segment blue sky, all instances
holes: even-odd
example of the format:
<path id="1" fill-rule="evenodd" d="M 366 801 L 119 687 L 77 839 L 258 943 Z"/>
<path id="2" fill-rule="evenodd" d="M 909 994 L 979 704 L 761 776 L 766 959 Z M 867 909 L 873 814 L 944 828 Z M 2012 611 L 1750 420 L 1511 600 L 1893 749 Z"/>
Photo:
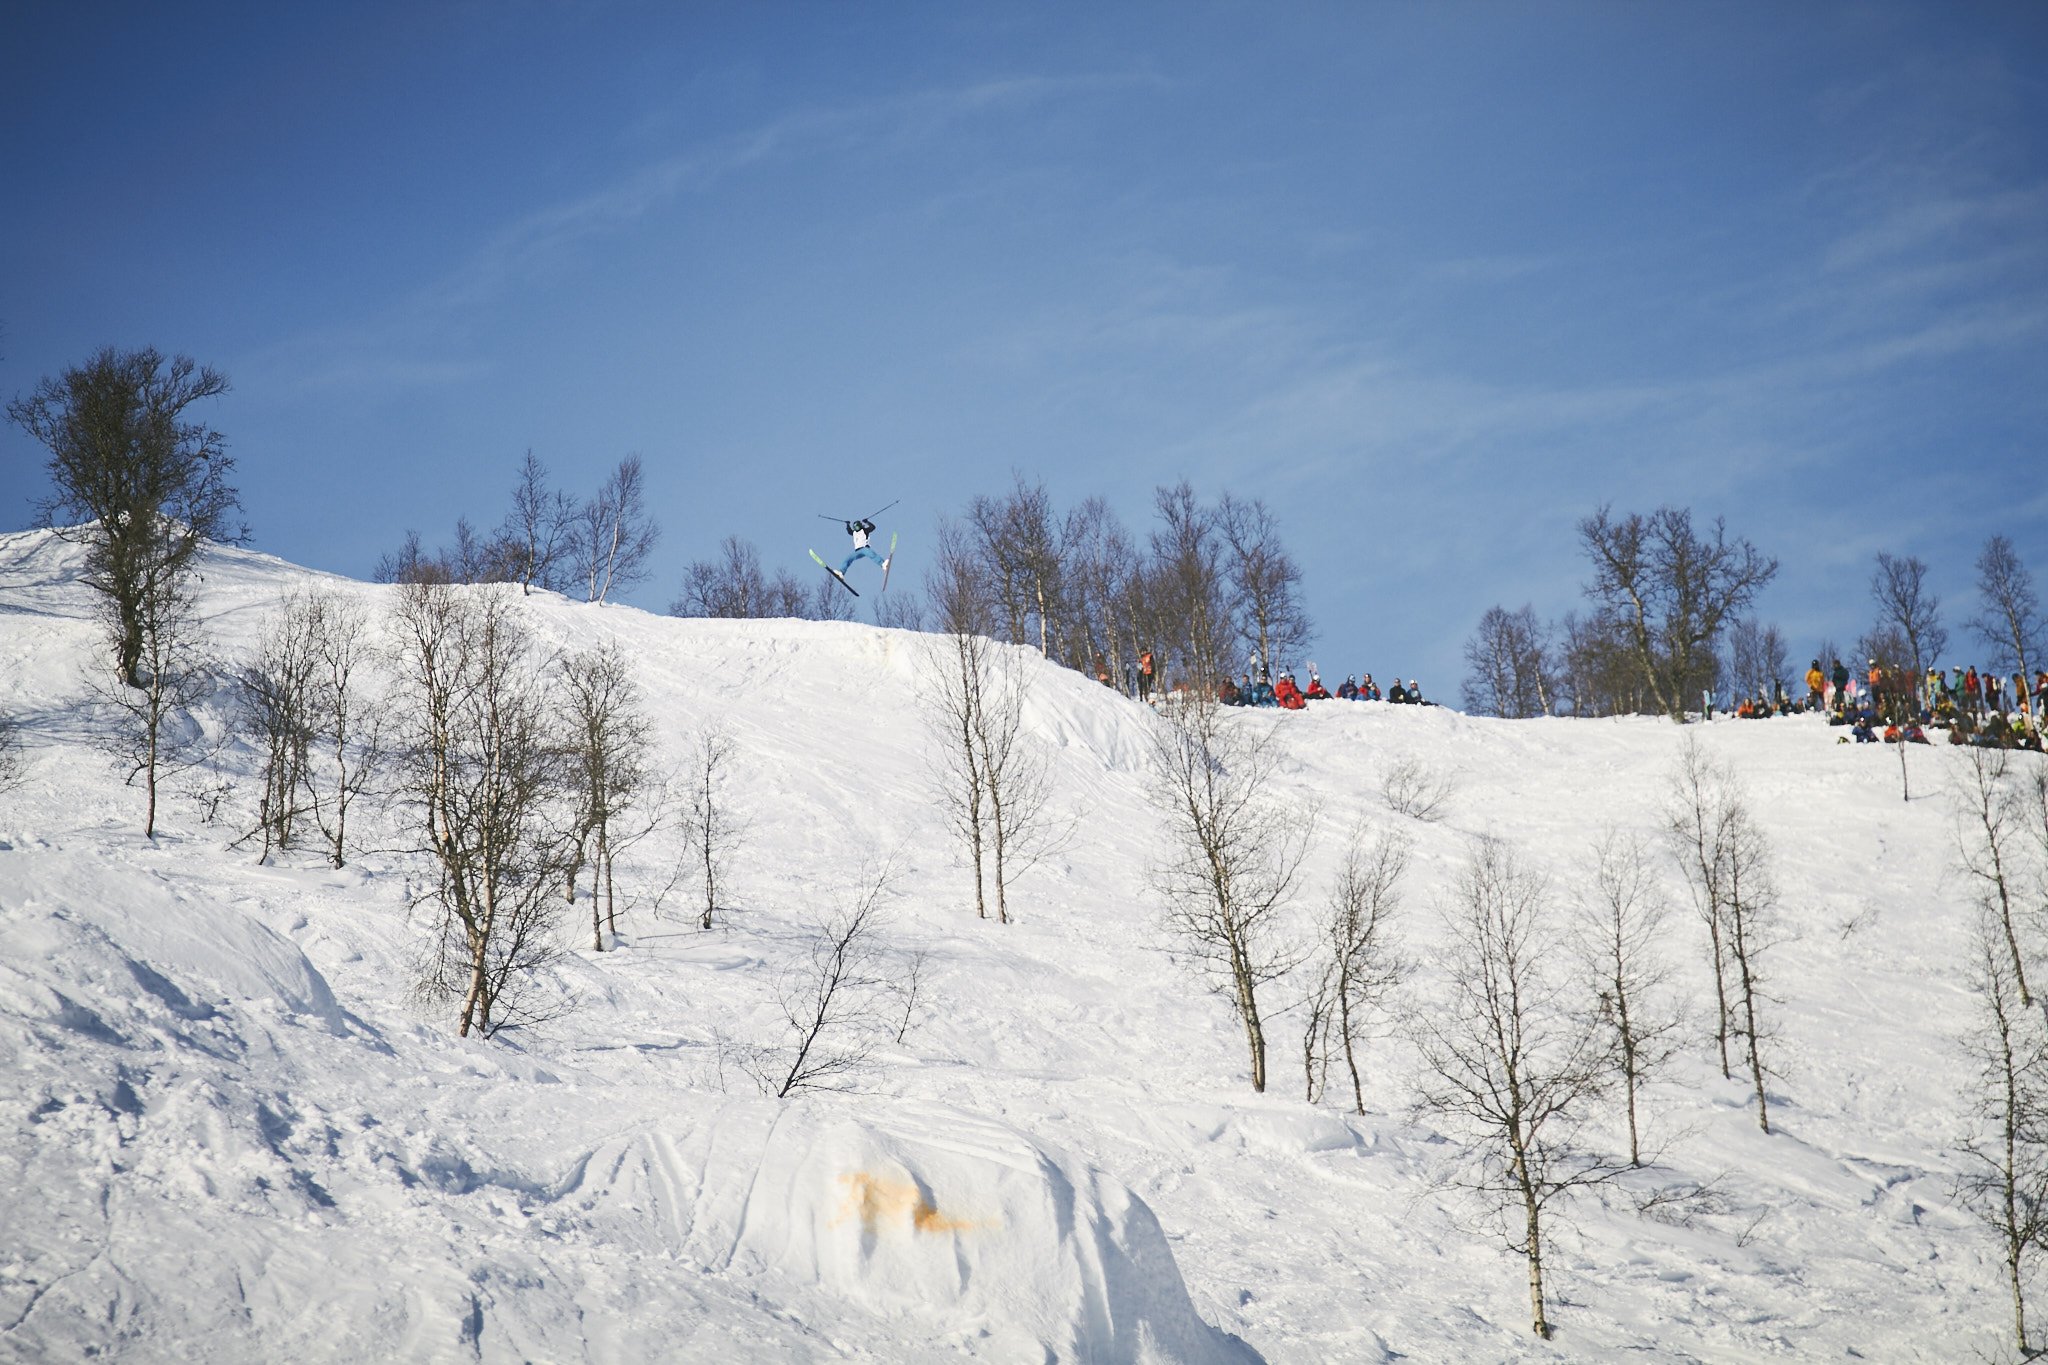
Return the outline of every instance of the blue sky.
<path id="1" fill-rule="evenodd" d="M 1452 696 L 1462 641 L 1489 605 L 1574 608 L 1584 574 L 1573 523 L 1600 503 L 1721 515 L 1784 565 L 1762 608 L 1805 653 L 1824 632 L 1848 645 L 1872 618 L 1865 585 L 1878 549 L 1928 559 L 1954 629 L 1973 606 L 1971 559 L 1999 531 L 2048 579 L 2048 7 L 2032 4 L 1179 4 L 508 4 L 35 6 L 0 47 L 0 393 L 11 398 L 105 344 L 187 353 L 228 373 L 235 389 L 207 414 L 229 437 L 257 549 L 360 576 L 411 527 L 440 540 L 458 515 L 493 524 L 528 447 L 580 492 L 627 452 L 641 453 L 665 539 L 642 605 L 666 604 L 687 564 L 736 531 L 791 570 L 839 533 L 814 518 L 898 499 L 908 574 L 936 519 L 1024 471 L 1064 505 L 1101 493 L 1140 531 L 1161 482 L 1266 499 L 1305 570 L 1324 671 L 1411 675 Z M 28 525 L 44 455 L 11 426 L 0 432 L 0 525 Z"/>

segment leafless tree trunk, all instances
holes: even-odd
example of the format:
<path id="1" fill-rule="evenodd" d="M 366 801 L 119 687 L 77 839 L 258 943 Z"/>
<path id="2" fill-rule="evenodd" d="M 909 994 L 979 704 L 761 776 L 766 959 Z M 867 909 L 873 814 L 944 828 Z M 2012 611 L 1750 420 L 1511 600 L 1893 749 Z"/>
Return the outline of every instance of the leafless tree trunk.
<path id="1" fill-rule="evenodd" d="M 973 875 L 975 907 L 979 918 L 988 918 L 988 866 L 991 838 L 987 796 L 976 737 L 982 690 L 986 684 L 987 656 L 997 647 L 984 637 L 967 632 L 927 636 L 918 692 L 932 737 L 927 762 L 933 797 L 953 828 Z"/>
<path id="2" fill-rule="evenodd" d="M 238 492 L 226 481 L 234 466 L 220 433 L 191 418 L 188 408 L 229 391 L 225 376 L 182 355 L 167 359 L 151 347 L 125 353 L 106 346 L 86 361 L 7 404 L 7 416 L 52 453 L 48 466 L 52 495 L 37 506 L 41 524 L 86 547 L 84 584 L 103 595 L 111 626 L 108 637 L 122 683 L 138 691 L 161 690 L 149 682 L 148 633 L 158 635 L 157 649 L 174 643 L 167 621 L 176 620 L 189 604 L 187 580 L 207 540 L 239 541 L 246 532 L 232 517 L 239 509 Z"/>
<path id="3" fill-rule="evenodd" d="M 1166 848 L 1153 873 L 1153 886 L 1165 905 L 1167 922 L 1219 993 L 1227 996 L 1245 1030 L 1254 1091 L 1265 1091 L 1266 1040 L 1257 991 L 1301 961 L 1301 953 L 1283 938 L 1281 920 L 1294 897 L 1315 814 L 1281 806 L 1272 790 L 1277 753 L 1271 730 L 1257 730 L 1249 720 L 1226 716 L 1214 699 L 1198 693 L 1166 710 L 1153 734 L 1153 757 L 1158 779 L 1155 794 L 1165 819 Z"/>
<path id="4" fill-rule="evenodd" d="M 729 785 L 739 749 L 730 734 L 715 723 L 698 731 L 690 741 L 684 810 L 688 855 L 701 877 L 704 902 L 699 928 L 712 929 L 719 908 L 720 890 L 727 885 L 730 868 L 742 846 L 747 828 L 732 807 Z"/>
<path id="5" fill-rule="evenodd" d="M 1963 780 L 1958 785 L 1958 842 L 1963 868 L 1976 884 L 1980 899 L 1994 919 L 2010 958 L 2012 982 L 2023 1007 L 2032 1008 L 2033 1001 L 2027 978 L 2015 884 L 2021 804 L 2008 784 L 2007 751 L 1971 746 Z"/>
<path id="6" fill-rule="evenodd" d="M 881 971 L 881 934 L 885 920 L 881 905 L 889 886 L 890 868 L 886 865 L 867 874 L 847 907 L 822 919 L 812 933 L 804 960 L 784 973 L 776 991 L 785 1029 L 781 1045 L 746 1051 L 739 1063 L 764 1091 L 781 1098 L 803 1090 L 846 1090 L 864 1067 L 875 1045 L 893 1031 L 884 1002 L 888 985 Z"/>
<path id="7" fill-rule="evenodd" d="M 1647 517 L 1634 513 L 1616 520 L 1605 506 L 1579 524 L 1579 535 L 1595 573 L 1587 594 L 1624 627 L 1637 663 L 1660 709 L 1682 723 L 1688 705 L 1713 683 L 1715 644 L 1724 628 L 1776 574 L 1777 564 L 1744 539 L 1728 540 L 1722 520 L 1715 520 L 1708 535 L 1695 529 L 1688 509 L 1661 508 Z"/>
<path id="8" fill-rule="evenodd" d="M 1302 574 L 1280 540 L 1278 522 L 1261 500 L 1240 501 L 1225 493 L 1217 508 L 1217 525 L 1228 553 L 1225 561 L 1243 642 L 1265 660 L 1293 660 L 1307 645 L 1314 628 L 1301 601 Z"/>
<path id="9" fill-rule="evenodd" d="M 1499 606 L 1488 609 L 1463 649 L 1469 674 L 1463 682 L 1462 698 L 1468 712 L 1505 718 L 1525 718 L 1546 714 L 1555 690 L 1549 679 L 1551 667 L 1547 633 L 1530 606 L 1511 613 Z"/>
<path id="10" fill-rule="evenodd" d="M 1231 672 L 1227 662 L 1230 643 L 1238 633 L 1218 561 L 1223 549 L 1215 512 L 1200 503 L 1190 484 L 1185 482 L 1155 490 L 1155 507 L 1159 524 L 1150 536 L 1151 566 L 1144 583 L 1145 623 L 1142 631 L 1154 652 L 1157 681 L 1163 688 L 1184 680 L 1194 692 L 1212 696 L 1215 684 Z"/>
<path id="11" fill-rule="evenodd" d="M 1738 1033 L 1752 1084 L 1760 1129 L 1770 1132 L 1763 1047 L 1770 1037 L 1764 1007 L 1777 1001 L 1767 993 L 1763 958 L 1774 942 L 1777 895 L 1771 871 L 1768 839 L 1739 795 L 1734 795 L 1728 807 L 1729 835 L 1726 920 L 1731 963 L 1735 968 L 1738 1010 Z"/>
<path id="12" fill-rule="evenodd" d="M 1879 624 L 1895 629 L 1905 641 L 1915 684 L 1946 647 L 1948 634 L 1939 623 L 1940 599 L 1925 586 L 1926 564 L 1916 557 L 1897 557 L 1879 551 L 1870 590 L 1879 610 Z"/>
<path id="13" fill-rule="evenodd" d="M 1774 623 L 1762 623 L 1753 618 L 1747 617 L 1734 621 L 1727 632 L 1729 664 L 1727 682 L 1735 693 L 1756 696 L 1767 702 L 1774 702 L 1777 694 L 1784 686 L 1789 673 L 1789 650 L 1781 631 Z"/>
<path id="14" fill-rule="evenodd" d="M 1401 835 L 1382 833 L 1368 843 L 1363 826 L 1354 830 L 1330 896 L 1322 936 L 1329 952 L 1327 974 L 1331 996 L 1330 1026 L 1336 1034 L 1350 1079 L 1355 1113 L 1365 1113 L 1358 1053 L 1368 1022 L 1410 970 L 1392 940 L 1392 922 L 1399 908 L 1399 885 L 1407 869 L 1410 845 Z"/>
<path id="15" fill-rule="evenodd" d="M 1610 828 L 1596 848 L 1597 863 L 1591 889 L 1581 904 L 1582 950 L 1595 978 L 1600 1018 L 1610 1032 L 1612 1054 L 1621 1079 L 1630 1142 L 1629 1165 L 1643 1166 L 1639 1100 L 1644 1085 L 1674 1054 L 1680 1017 L 1661 1000 L 1670 976 L 1657 953 L 1668 909 L 1657 889 L 1640 840 Z"/>
<path id="16" fill-rule="evenodd" d="M 624 652 L 610 642 L 601 648 L 565 655 L 557 662 L 558 692 L 566 709 L 568 779 L 576 808 L 571 865 L 565 883 L 566 896 L 572 903 L 581 867 L 591 868 L 591 926 L 594 951 L 605 951 L 605 930 L 617 937 L 616 858 L 621 848 L 645 833 L 652 823 L 636 817 L 653 778 L 650 770 L 653 728 Z"/>
<path id="17" fill-rule="evenodd" d="M 520 583 L 524 594 L 536 587 L 558 592 L 566 583 L 565 567 L 576 545 L 578 510 L 566 493 L 547 486 L 548 471 L 529 449 L 523 459 L 513 493 L 512 507 L 497 538 L 505 546 L 513 580 Z"/>
<path id="18" fill-rule="evenodd" d="M 1684 746 L 1665 809 L 1667 837 L 1693 896 L 1694 906 L 1708 932 L 1716 996 L 1715 1035 L 1723 1079 L 1733 1079 L 1729 1047 L 1732 1015 L 1728 992 L 1727 887 L 1730 834 L 1724 800 L 1731 778 L 1724 768 L 1707 757 L 1693 739 Z"/>
<path id="19" fill-rule="evenodd" d="M 2021 998 L 2003 923 L 1989 912 L 1979 915 L 1973 950 L 1980 1016 L 1965 1042 L 1976 1068 L 1968 1098 L 1975 1130 L 1959 1144 L 1970 1164 L 1957 1176 L 1957 1196 L 1995 1235 L 2010 1295 L 2014 1341 L 2022 1360 L 2041 1354 L 2030 1338 L 2025 1293 L 2043 1248 L 2048 1246 L 2048 1040 L 2041 1020 Z"/>
<path id="20" fill-rule="evenodd" d="M 213 678 L 199 658 L 199 629 L 183 575 L 164 575 L 145 585 L 136 600 L 124 608 L 109 598 L 105 621 L 117 660 L 116 671 L 96 687 L 105 721 L 98 741 L 125 769 L 129 786 L 140 779 L 146 793 L 145 836 L 153 840 L 160 780 L 192 765 L 205 755 L 204 739 L 189 714 L 212 690 Z M 132 670 L 121 672 L 133 643 Z"/>
<path id="21" fill-rule="evenodd" d="M 267 860 L 272 850 L 290 849 L 313 790 L 312 755 L 320 662 L 315 636 L 319 626 L 317 602 L 306 589 L 293 589 L 266 622 L 255 659 L 235 674 L 236 728 L 260 750 L 260 788 L 257 827 L 249 833 L 263 838 L 260 860 Z"/>
<path id="22" fill-rule="evenodd" d="M 384 710 L 363 694 L 362 674 L 370 669 L 374 656 L 368 614 L 358 602 L 341 596 L 314 591 L 306 598 L 313 617 L 312 644 L 316 667 L 313 691 L 312 728 L 330 760 L 326 782 L 316 772 L 311 783 L 313 816 L 327 844 L 329 860 L 337 870 L 345 865 L 349 840 L 349 813 L 356 799 L 371 790 L 384 763 Z"/>
<path id="23" fill-rule="evenodd" d="M 2030 657 L 2036 665 L 2040 661 L 2043 621 L 2032 576 L 2007 536 L 2000 535 L 1989 538 L 1977 561 L 1979 592 L 1984 606 L 1970 624 L 1982 640 L 1997 652 L 1997 668 L 2004 673 L 2018 672 L 2031 677 Z"/>
<path id="24" fill-rule="evenodd" d="M 597 495 L 584 505 L 578 517 L 576 547 L 580 578 L 586 583 L 588 600 L 602 605 L 613 591 L 626 589 L 644 580 L 661 529 L 646 510 L 643 472 L 639 455 L 628 455 L 607 478 Z"/>
<path id="25" fill-rule="evenodd" d="M 928 635 L 918 691 L 934 738 L 930 761 L 933 792 L 955 828 L 974 871 L 978 916 L 988 917 L 991 901 L 997 922 L 1008 923 L 1009 892 L 1015 881 L 1063 841 L 1067 830 L 1049 817 L 1051 786 L 1044 757 L 1027 745 L 1022 723 L 1029 685 L 1022 661 L 1013 650 L 972 633 Z"/>
<path id="26" fill-rule="evenodd" d="M 1620 1166 L 1582 1147 L 1577 1132 L 1583 1109 L 1603 1092 L 1609 1068 L 1600 1025 L 1568 1002 L 1561 973 L 1552 969 L 1560 939 L 1547 910 L 1548 889 L 1542 878 L 1520 864 L 1509 846 L 1489 836 L 1480 840 L 1442 912 L 1450 938 L 1444 959 L 1450 982 L 1449 1000 L 1417 1013 L 1416 1038 L 1425 1066 L 1421 1108 L 1460 1129 L 1474 1149 L 1465 1185 L 1488 1201 L 1508 1248 L 1526 1258 L 1533 1332 L 1547 1338 L 1551 1332 L 1544 1287 L 1546 1218 L 1554 1204 L 1581 1187 L 1613 1178 Z"/>
<path id="27" fill-rule="evenodd" d="M 422 899 L 439 911 L 434 952 L 419 986 L 424 999 L 458 1003 L 458 1035 L 492 1036 L 502 1028 L 538 1022 L 552 1013 L 532 992 L 533 976 L 559 951 L 553 930 L 575 860 L 573 814 L 561 799 L 569 784 L 565 745 L 529 640 L 513 615 L 513 601 L 492 590 L 422 582 L 402 588 L 390 622 L 400 683 L 396 721 L 402 730 L 401 785 L 438 878 Z"/>

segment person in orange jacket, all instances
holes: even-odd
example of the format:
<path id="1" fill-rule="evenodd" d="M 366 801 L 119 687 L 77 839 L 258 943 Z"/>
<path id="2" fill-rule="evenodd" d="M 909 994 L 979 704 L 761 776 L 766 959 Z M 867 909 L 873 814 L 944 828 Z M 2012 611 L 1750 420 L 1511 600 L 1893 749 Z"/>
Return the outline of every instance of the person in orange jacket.
<path id="1" fill-rule="evenodd" d="M 1284 673 L 1274 685 L 1274 694 L 1276 702 L 1285 709 L 1305 709 L 1306 702 L 1291 673 Z"/>

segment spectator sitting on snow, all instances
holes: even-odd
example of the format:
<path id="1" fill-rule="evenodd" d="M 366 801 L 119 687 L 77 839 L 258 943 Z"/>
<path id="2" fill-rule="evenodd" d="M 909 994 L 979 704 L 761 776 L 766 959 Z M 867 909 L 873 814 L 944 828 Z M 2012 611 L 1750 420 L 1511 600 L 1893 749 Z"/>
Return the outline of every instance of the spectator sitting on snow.
<path id="1" fill-rule="evenodd" d="M 1317 675 L 1312 672 L 1309 686 L 1304 694 L 1306 700 L 1311 701 L 1332 699 L 1332 694 L 1328 692 Z"/>
<path id="2" fill-rule="evenodd" d="M 1887 726 L 1882 735 L 1882 742 L 1892 744 L 1902 742 L 1902 734 L 1900 728 L 1895 722 Z"/>
<path id="3" fill-rule="evenodd" d="M 1410 700 L 1407 691 L 1397 676 L 1396 680 L 1392 686 L 1387 698 L 1390 704 L 1405 704 Z"/>
<path id="4" fill-rule="evenodd" d="M 1253 686 L 1253 696 L 1252 705 L 1260 707 L 1269 707 L 1277 705 L 1274 687 L 1262 677 Z"/>
<path id="5" fill-rule="evenodd" d="M 1337 698 L 1347 700 L 1359 700 L 1360 692 L 1355 675 L 1347 675 L 1347 679 L 1340 686 L 1337 692 Z"/>
<path id="6" fill-rule="evenodd" d="M 1282 709 L 1305 709 L 1306 702 L 1291 673 L 1283 672 L 1273 689 L 1275 701 Z"/>
<path id="7" fill-rule="evenodd" d="M 1242 694 L 1238 685 L 1226 678 L 1217 684 L 1216 693 L 1216 699 L 1220 704 L 1230 706 L 1237 706 L 1242 704 Z"/>
<path id="8" fill-rule="evenodd" d="M 2012 724 L 2013 743 L 2015 747 L 2039 752 L 2043 752 L 2043 742 L 2037 728 L 2030 722 L 2026 713 L 2022 712 L 2017 715 Z"/>
<path id="9" fill-rule="evenodd" d="M 1359 700 L 1379 701 L 1383 700 L 1382 692 L 1368 671 L 1363 677 L 1359 690 Z"/>
<path id="10" fill-rule="evenodd" d="M 2011 728 L 2004 714 L 1999 711 L 1992 711 L 1982 730 L 1982 742 L 1987 745 L 1998 747 L 2008 747 L 2012 736 Z"/>
<path id="11" fill-rule="evenodd" d="M 1410 678 L 1407 685 L 1407 699 L 1410 704 L 1423 705 L 1432 705 L 1435 704 L 1425 701 L 1417 679 Z"/>
<path id="12" fill-rule="evenodd" d="M 1902 731 L 1903 742 L 1922 744 L 1930 744 L 1929 739 L 1920 724 L 1909 721 Z"/>
<path id="13" fill-rule="evenodd" d="M 1876 742 L 1877 738 L 1870 723 L 1859 714 L 1857 719 L 1852 728 L 1852 735 L 1858 744 Z"/>

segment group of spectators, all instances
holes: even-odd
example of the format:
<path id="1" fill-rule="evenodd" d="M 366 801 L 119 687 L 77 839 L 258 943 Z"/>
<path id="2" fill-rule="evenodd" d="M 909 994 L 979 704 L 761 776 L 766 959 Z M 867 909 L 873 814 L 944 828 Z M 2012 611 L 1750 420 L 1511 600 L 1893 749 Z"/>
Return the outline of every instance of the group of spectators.
<path id="1" fill-rule="evenodd" d="M 1292 671 L 1283 670 L 1277 680 L 1271 680 L 1266 670 L 1261 669 L 1257 679 L 1248 671 L 1235 683 L 1226 679 L 1217 686 L 1217 700 L 1226 705 L 1300 710 L 1311 702 L 1331 700 L 1362 701 L 1385 701 L 1391 704 L 1436 705 L 1424 698 L 1418 683 L 1413 678 L 1404 685 L 1397 676 L 1384 695 L 1368 671 L 1361 680 L 1357 674 L 1348 675 L 1333 694 L 1326 687 L 1311 664 L 1307 688 L 1300 687 Z"/>
<path id="2" fill-rule="evenodd" d="M 1300 686 L 1293 671 L 1283 669 L 1276 680 L 1254 655 L 1253 669 L 1244 673 L 1238 681 L 1224 680 L 1216 687 L 1216 700 L 1225 705 L 1300 710 L 1310 702 L 1331 700 L 1384 701 L 1393 704 L 1437 705 L 1425 699 L 1418 682 L 1412 678 L 1405 684 L 1397 677 L 1384 694 L 1370 673 L 1349 675 L 1333 692 L 1325 687 L 1314 664 L 1309 664 L 1307 688 Z M 1125 665 L 1125 692 L 1149 702 L 1156 693 L 1184 693 L 1185 684 L 1175 683 L 1171 689 L 1157 687 L 1152 652 L 1145 649 L 1134 665 Z M 1116 686 L 1107 663 L 1097 656 L 1096 678 L 1106 686 Z"/>
<path id="3" fill-rule="evenodd" d="M 2048 702 L 2048 670 L 2039 671 L 2031 683 L 2023 671 L 2008 676 L 1957 665 L 1948 673 L 1933 667 L 1916 679 L 1910 669 L 1888 669 L 1873 659 L 1860 680 L 1837 658 L 1825 672 L 1816 658 L 1806 674 L 1806 708 L 1826 711 L 1830 724 L 1849 727 L 1855 742 L 1931 743 L 1927 730 L 1946 731 L 1949 744 L 2042 750 L 2040 711 Z"/>

